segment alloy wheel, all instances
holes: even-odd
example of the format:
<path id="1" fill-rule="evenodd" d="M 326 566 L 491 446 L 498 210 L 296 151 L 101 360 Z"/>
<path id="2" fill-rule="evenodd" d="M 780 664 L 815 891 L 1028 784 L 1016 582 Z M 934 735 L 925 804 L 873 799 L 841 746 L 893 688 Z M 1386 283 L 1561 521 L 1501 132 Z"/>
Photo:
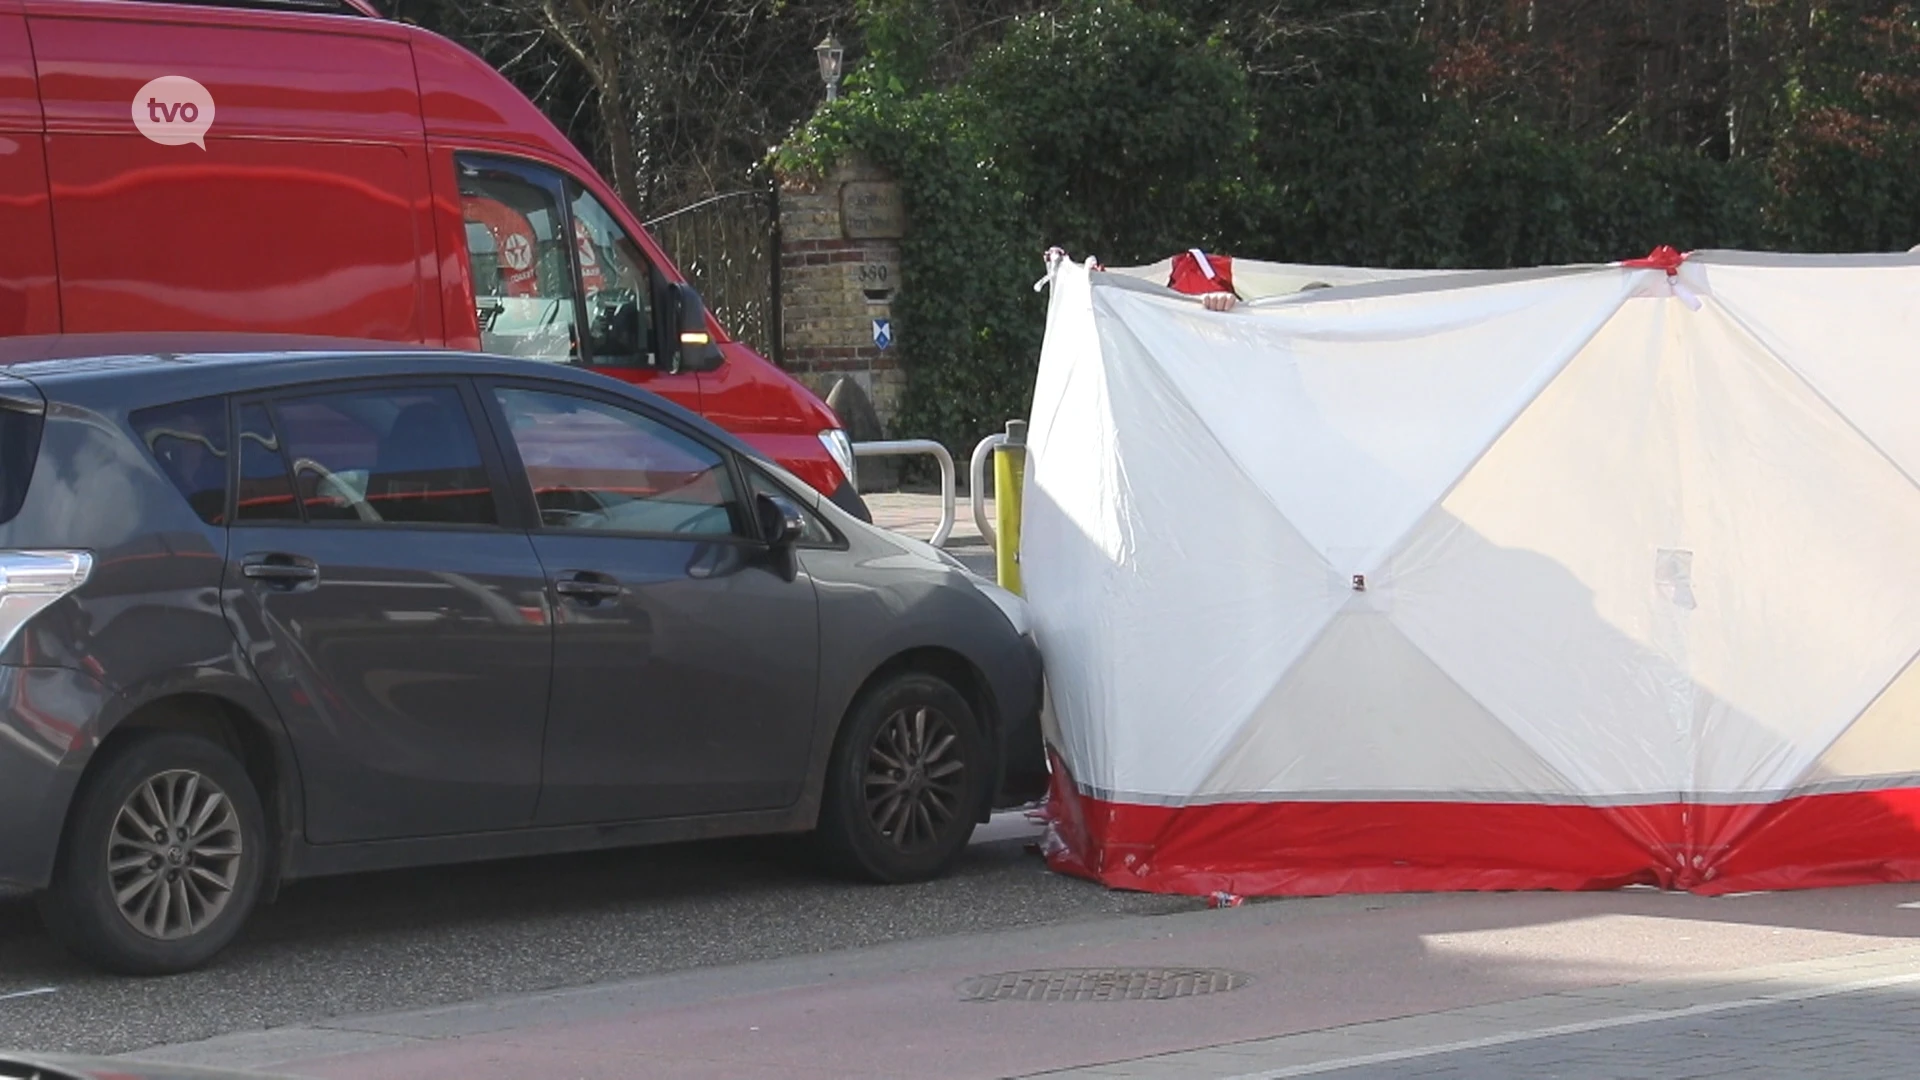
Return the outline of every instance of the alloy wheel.
<path id="1" fill-rule="evenodd" d="M 870 745 L 864 782 L 868 813 L 874 828 L 901 852 L 912 854 L 937 846 L 953 819 L 962 811 L 966 790 L 966 767 L 959 734 L 952 720 L 936 708 L 923 706 L 895 711 L 880 725 Z"/>
<path id="2" fill-rule="evenodd" d="M 241 826 L 230 797 L 206 775 L 192 770 L 172 770 L 153 775 L 135 788 L 119 809 L 107 846 L 108 876 L 120 914 L 140 933 L 159 940 L 175 940 L 197 934 L 220 916 L 234 894 L 244 853 Z"/>

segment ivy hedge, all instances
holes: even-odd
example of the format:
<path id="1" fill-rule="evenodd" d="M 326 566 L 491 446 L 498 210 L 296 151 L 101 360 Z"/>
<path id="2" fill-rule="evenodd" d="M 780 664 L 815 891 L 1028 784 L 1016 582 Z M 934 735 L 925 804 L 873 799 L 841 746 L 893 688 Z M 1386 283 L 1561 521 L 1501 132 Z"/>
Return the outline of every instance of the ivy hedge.
<path id="1" fill-rule="evenodd" d="M 1863 39 L 1836 23 L 1828 42 L 1786 62 L 1760 153 L 1715 156 L 1692 145 L 1665 145 L 1624 120 L 1603 138 L 1575 135 L 1512 101 L 1441 92 L 1441 65 L 1419 30 L 1420 4 L 1394 1 L 1361 8 L 1331 0 L 1285 0 L 1251 20 L 1230 0 L 1072 0 L 1010 20 L 997 39 L 954 66 L 940 6 L 929 0 L 861 0 L 862 55 L 840 99 L 823 107 L 773 155 L 785 175 L 819 175 L 853 152 L 891 171 L 901 183 L 909 221 L 895 315 L 909 382 L 898 433 L 940 439 L 958 454 L 1028 410 L 1046 303 L 1032 288 L 1049 245 L 1118 265 L 1155 261 L 1188 246 L 1279 261 L 1389 266 L 1496 267 L 1629 258 L 1657 246 L 1900 251 L 1920 241 L 1920 16 L 1904 8 Z M 958 76 L 935 77 L 944 56 Z"/>

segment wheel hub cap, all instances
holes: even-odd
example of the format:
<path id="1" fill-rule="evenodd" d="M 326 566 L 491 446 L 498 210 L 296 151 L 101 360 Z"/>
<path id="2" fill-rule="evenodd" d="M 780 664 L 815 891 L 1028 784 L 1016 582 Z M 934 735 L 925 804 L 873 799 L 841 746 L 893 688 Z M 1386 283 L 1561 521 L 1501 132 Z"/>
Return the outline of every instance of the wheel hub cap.
<path id="1" fill-rule="evenodd" d="M 897 711 L 879 726 L 869 750 L 865 789 L 869 819 L 877 831 L 894 847 L 909 854 L 939 846 L 963 810 L 968 779 L 957 730 L 950 718 L 935 708 L 925 706 Z"/>
<path id="2" fill-rule="evenodd" d="M 176 940 L 200 932 L 226 909 L 236 885 L 244 854 L 239 819 L 227 794 L 206 775 L 190 770 L 171 770 L 149 778 L 133 790 L 118 812 L 107 845 L 108 876 L 120 914 L 142 935 L 161 940 Z"/>

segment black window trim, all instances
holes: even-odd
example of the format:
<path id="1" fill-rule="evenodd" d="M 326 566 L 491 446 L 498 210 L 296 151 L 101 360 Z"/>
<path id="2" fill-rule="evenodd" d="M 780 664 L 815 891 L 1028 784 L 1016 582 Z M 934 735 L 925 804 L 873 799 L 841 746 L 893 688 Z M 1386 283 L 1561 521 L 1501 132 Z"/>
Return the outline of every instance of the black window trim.
<path id="1" fill-rule="evenodd" d="M 306 528 L 380 532 L 410 530 L 451 533 L 474 532 L 494 533 L 527 531 L 517 500 L 510 497 L 509 473 L 498 453 L 490 416 L 483 408 L 469 375 L 445 373 L 424 375 L 360 376 L 271 386 L 230 395 L 230 425 L 237 425 L 239 410 L 247 404 L 260 403 L 266 408 L 281 446 L 280 456 L 300 514 L 299 520 L 262 520 L 241 522 L 230 512 L 230 528 Z M 276 405 L 282 401 L 374 390 L 400 390 L 410 388 L 453 389 L 460 397 L 495 502 L 497 523 L 394 522 L 316 521 L 309 518 L 288 453 L 285 428 Z M 239 454 L 234 453 L 230 464 L 229 502 L 237 512 Z"/>
<path id="2" fill-rule="evenodd" d="M 483 407 L 497 434 L 498 448 L 515 479 L 512 496 L 530 523 L 528 532 L 555 536 L 598 536 L 696 543 L 721 543 L 765 549 L 770 545 L 759 535 L 747 478 L 733 449 L 710 442 L 704 435 L 645 403 L 618 393 L 565 381 L 518 376 L 489 376 L 475 379 Z M 530 481 L 495 390 L 505 388 L 578 397 L 634 412 L 686 438 L 722 459 L 735 493 L 730 505 L 735 531 L 727 535 L 623 530 L 581 530 L 547 526 L 540 516 Z"/>

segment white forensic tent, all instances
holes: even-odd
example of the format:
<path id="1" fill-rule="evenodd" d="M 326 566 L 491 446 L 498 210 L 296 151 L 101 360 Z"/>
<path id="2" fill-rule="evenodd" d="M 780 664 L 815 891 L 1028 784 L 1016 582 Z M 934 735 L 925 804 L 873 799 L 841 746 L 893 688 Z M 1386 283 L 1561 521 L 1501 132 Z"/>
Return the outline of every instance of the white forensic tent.
<path id="1" fill-rule="evenodd" d="M 1920 878 L 1920 255 L 1791 256 L 1704 251 L 1677 263 L 1348 278 L 1334 287 L 1215 313 L 1157 283 L 1153 273 L 1056 264 L 1030 434 L 1020 561 L 1047 670 L 1056 773 L 1049 852 L 1056 867 L 1134 889 L 1255 894 L 1494 888 L 1595 888 L 1642 882 L 1703 892 Z"/>

